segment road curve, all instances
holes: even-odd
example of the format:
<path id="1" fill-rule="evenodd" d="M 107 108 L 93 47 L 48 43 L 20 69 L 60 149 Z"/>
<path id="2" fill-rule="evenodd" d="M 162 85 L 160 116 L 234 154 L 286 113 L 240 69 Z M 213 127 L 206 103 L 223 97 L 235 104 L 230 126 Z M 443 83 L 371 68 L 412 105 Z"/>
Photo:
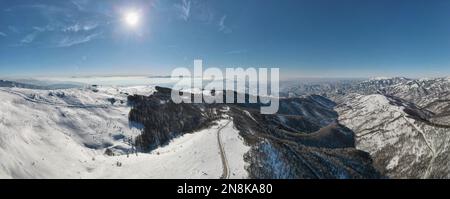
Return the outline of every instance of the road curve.
<path id="1" fill-rule="evenodd" d="M 232 121 L 228 121 L 226 124 L 219 128 L 218 133 L 217 131 L 217 136 L 220 153 L 222 162 L 223 172 L 221 177 L 219 178 L 222 179 L 229 179 L 230 177 L 230 171 L 228 161 L 226 155 L 225 149 L 221 139 L 221 133 L 224 128 L 228 126 L 231 122 Z"/>

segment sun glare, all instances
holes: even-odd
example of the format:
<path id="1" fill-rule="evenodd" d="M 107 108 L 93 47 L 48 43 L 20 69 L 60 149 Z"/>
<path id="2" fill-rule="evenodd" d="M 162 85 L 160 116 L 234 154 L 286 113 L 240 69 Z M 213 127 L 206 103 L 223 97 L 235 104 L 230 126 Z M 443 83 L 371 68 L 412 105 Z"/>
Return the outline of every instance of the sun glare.
<path id="1" fill-rule="evenodd" d="M 140 20 L 140 16 L 138 12 L 132 11 L 128 12 L 127 12 L 124 17 L 124 20 L 127 25 L 131 27 L 135 27 L 138 26 Z"/>

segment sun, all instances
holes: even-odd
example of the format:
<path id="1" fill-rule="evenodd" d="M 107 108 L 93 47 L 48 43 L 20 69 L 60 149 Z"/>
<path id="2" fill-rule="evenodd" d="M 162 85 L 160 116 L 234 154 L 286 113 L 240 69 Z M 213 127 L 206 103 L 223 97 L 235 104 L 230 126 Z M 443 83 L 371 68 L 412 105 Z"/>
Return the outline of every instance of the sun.
<path id="1" fill-rule="evenodd" d="M 128 11 L 130 12 L 126 12 L 124 16 L 124 21 L 128 26 L 133 27 L 137 27 L 139 24 L 140 20 L 140 16 L 138 12 L 134 11 Z"/>

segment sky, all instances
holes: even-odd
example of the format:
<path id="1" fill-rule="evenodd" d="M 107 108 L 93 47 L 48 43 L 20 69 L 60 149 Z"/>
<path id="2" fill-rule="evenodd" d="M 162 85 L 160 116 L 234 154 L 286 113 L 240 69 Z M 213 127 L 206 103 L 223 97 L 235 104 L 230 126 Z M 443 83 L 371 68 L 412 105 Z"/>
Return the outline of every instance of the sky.
<path id="1" fill-rule="evenodd" d="M 446 0 L 63 0 L 0 0 L 0 76 L 61 76 L 106 75 L 169 75 L 175 67 L 193 67 L 193 59 L 202 59 L 205 67 L 278 67 L 282 77 L 366 77 L 389 76 L 425 77 L 450 75 L 450 1 Z"/>

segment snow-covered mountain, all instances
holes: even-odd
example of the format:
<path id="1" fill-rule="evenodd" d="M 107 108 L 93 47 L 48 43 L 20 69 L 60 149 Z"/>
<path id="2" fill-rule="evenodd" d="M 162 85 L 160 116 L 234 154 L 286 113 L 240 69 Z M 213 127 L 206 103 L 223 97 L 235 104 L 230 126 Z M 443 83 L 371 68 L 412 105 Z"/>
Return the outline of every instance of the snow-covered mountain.
<path id="1" fill-rule="evenodd" d="M 377 78 L 368 80 L 341 80 L 337 82 L 308 83 L 284 88 L 294 95 L 280 98 L 280 108 L 278 113 L 273 115 L 263 115 L 259 113 L 261 104 L 238 103 L 230 104 L 175 104 L 170 100 L 171 89 L 154 86 L 93 86 L 81 88 L 50 90 L 27 87 L 4 81 L 0 91 L 0 178 L 385 178 L 450 178 L 450 78 L 422 79 L 394 78 Z"/>
<path id="2" fill-rule="evenodd" d="M 380 94 L 366 95 L 354 94 L 346 97 L 345 102 L 339 105 L 336 109 L 339 113 L 339 121 L 344 125 L 353 130 L 356 134 L 356 147 L 361 150 L 369 152 L 374 160 L 375 167 L 383 173 L 394 178 L 450 178 L 450 132 L 448 128 L 443 128 L 431 124 L 424 119 L 429 113 L 416 107 L 412 107 L 406 103 L 398 103 L 398 100 Z"/>
<path id="3" fill-rule="evenodd" d="M 450 137 L 450 78 L 434 78 L 412 79 L 400 77 L 395 78 L 376 78 L 358 81 L 354 80 L 337 81 L 332 83 L 310 83 L 286 89 L 296 95 L 304 95 L 319 94 L 331 98 L 338 104 L 335 109 L 339 115 L 339 122 L 356 133 L 356 148 L 370 153 L 376 168 L 383 174 L 393 178 L 450 178 L 450 153 L 449 149 Z"/>
<path id="4" fill-rule="evenodd" d="M 319 96 L 311 96 L 304 98 L 293 98 L 282 100 L 280 114 L 274 115 L 259 115 L 259 105 L 249 104 L 185 104 L 178 105 L 169 100 L 170 89 L 151 86 L 121 87 L 107 86 L 53 90 L 21 88 L 10 86 L 0 88 L 0 178 L 7 178 L 375 178 L 382 177 L 374 168 L 369 154 L 355 149 L 353 131 L 337 123 L 337 114 L 333 109 L 335 103 Z"/>

